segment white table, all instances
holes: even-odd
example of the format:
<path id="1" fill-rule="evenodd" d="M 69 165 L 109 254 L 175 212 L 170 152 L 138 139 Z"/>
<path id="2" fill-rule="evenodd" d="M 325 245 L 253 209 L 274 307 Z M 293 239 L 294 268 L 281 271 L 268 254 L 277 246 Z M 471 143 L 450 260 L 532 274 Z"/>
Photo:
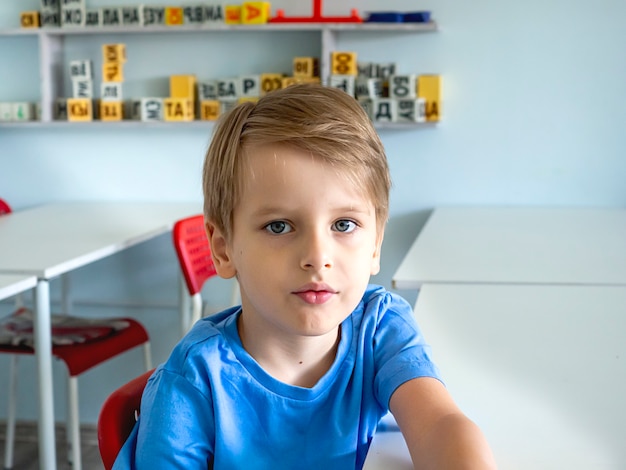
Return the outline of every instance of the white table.
<path id="1" fill-rule="evenodd" d="M 178 219 L 203 212 L 200 203 L 85 202 L 52 204 L 15 212 L 0 218 L 0 273 L 25 274 L 37 276 L 34 328 L 39 392 L 39 460 L 41 469 L 54 469 L 56 465 L 55 449 L 51 346 L 49 281 L 53 278 L 106 257 L 170 231 L 174 223 Z"/>
<path id="2" fill-rule="evenodd" d="M 415 314 L 449 390 L 466 414 L 479 425 L 489 440 L 501 470 L 534 470 L 573 469 L 620 470 L 626 467 L 626 287 L 592 286 L 498 285 L 441 285 L 423 285 L 416 302 Z"/>
<path id="3" fill-rule="evenodd" d="M 0 274 L 0 300 L 10 297 L 31 289 L 36 286 L 37 278 L 31 275 L 12 275 Z"/>
<path id="4" fill-rule="evenodd" d="M 423 283 L 473 283 L 583 285 L 626 285 L 626 209 L 496 207 L 436 208 L 418 236 L 393 277 L 393 286 L 398 289 L 418 289 Z"/>
<path id="5" fill-rule="evenodd" d="M 374 435 L 371 445 L 364 463 L 363 470 L 410 470 L 414 469 L 406 443 L 402 435 L 398 430 L 393 432 L 379 432 Z"/>

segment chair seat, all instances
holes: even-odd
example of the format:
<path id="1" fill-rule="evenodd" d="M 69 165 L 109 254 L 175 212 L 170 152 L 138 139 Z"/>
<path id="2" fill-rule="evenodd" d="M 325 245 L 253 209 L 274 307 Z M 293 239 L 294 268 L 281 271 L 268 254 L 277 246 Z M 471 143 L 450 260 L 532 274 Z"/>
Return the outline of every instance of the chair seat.
<path id="1" fill-rule="evenodd" d="M 92 319 L 61 315 L 52 315 L 52 354 L 66 363 L 70 376 L 76 376 L 89 369 L 121 353 L 147 342 L 149 337 L 142 324 L 131 318 L 114 318 Z M 34 354 L 33 343 L 33 325 L 32 312 L 26 308 L 21 308 L 0 322 L 0 352 L 6 352 L 16 354 Z"/>

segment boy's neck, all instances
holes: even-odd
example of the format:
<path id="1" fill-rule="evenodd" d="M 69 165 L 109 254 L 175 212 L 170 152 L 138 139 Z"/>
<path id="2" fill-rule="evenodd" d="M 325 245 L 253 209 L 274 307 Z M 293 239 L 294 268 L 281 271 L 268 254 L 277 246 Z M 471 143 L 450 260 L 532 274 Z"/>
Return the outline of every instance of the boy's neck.
<path id="1" fill-rule="evenodd" d="M 290 338 L 280 337 L 270 337 L 247 324 L 245 316 L 242 312 L 237 323 L 240 339 L 244 348 L 269 375 L 282 382 L 299 387 L 312 388 L 331 367 L 335 359 L 340 338 L 341 327 L 323 336 Z M 254 330 L 254 333 L 247 333 Z"/>

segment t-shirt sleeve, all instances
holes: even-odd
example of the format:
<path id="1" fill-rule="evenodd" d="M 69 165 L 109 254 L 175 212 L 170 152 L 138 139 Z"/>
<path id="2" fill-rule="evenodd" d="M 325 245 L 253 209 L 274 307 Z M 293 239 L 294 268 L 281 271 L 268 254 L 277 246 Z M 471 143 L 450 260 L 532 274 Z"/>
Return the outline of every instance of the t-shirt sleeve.
<path id="1" fill-rule="evenodd" d="M 210 399 L 184 377 L 174 372 L 159 368 L 149 381 L 143 395 L 139 420 L 133 431 L 116 460 L 114 469 L 153 470 L 157 468 L 180 469 L 191 470 L 208 468 L 214 452 L 214 418 Z"/>
<path id="2" fill-rule="evenodd" d="M 377 296 L 375 300 L 368 303 L 366 309 L 377 309 L 366 313 L 377 317 L 377 325 L 374 337 L 374 357 L 376 365 L 375 390 L 376 396 L 383 408 L 388 409 L 390 399 L 395 389 L 410 379 L 421 377 L 433 377 L 441 381 L 439 370 L 431 358 L 431 350 L 414 318 L 411 306 L 400 296 L 387 292 Z"/>

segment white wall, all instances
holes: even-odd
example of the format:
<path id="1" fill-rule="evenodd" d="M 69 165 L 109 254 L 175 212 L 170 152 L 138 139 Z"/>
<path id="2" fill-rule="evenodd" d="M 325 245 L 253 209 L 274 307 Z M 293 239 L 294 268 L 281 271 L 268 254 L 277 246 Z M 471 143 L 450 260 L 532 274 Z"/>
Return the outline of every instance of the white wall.
<path id="1" fill-rule="evenodd" d="M 328 2 L 327 14 L 347 14 L 350 6 L 362 11 L 431 9 L 442 30 L 434 34 L 341 35 L 340 48 L 357 51 L 363 60 L 384 61 L 395 57 L 400 71 L 408 73 L 441 73 L 444 78 L 443 122 L 433 129 L 381 131 L 394 178 L 391 211 L 381 273 L 373 280 L 388 287 L 393 273 L 433 207 L 440 205 L 626 206 L 626 131 L 626 62 L 624 58 L 626 4 L 618 0 L 598 0 L 592 4 L 578 0 L 507 2 L 484 0 L 472 2 L 441 0 L 436 2 L 408 0 Z M 211 129 L 173 129 L 0 128 L 0 194 L 18 210 L 36 204 L 65 200 L 200 200 L 200 167 Z M 285 67 L 294 55 L 319 51 L 314 35 L 288 35 L 273 39 L 258 32 L 241 35 L 214 34 L 192 38 L 175 35 L 109 38 L 71 38 L 66 41 L 66 60 L 89 57 L 97 63 L 100 55 L 99 45 L 107 40 L 127 42 L 126 92 L 167 94 L 167 76 L 174 73 L 221 74 L 238 73 L 244 64 L 253 70 Z M 148 301 L 148 308 L 103 309 L 79 303 L 77 308 L 85 313 L 134 314 L 148 326 L 155 344 L 155 361 L 163 361 L 176 340 L 176 263 L 166 236 L 129 252 L 75 272 L 71 277 L 77 299 L 128 303 Z M 0 101 L 38 100 L 39 88 L 36 41 L 32 38 L 0 38 Z M 82 382 L 82 421 L 95 422 L 100 404 L 113 384 L 118 384 L 138 373 L 139 354 L 136 361 L 120 360 L 88 374 Z M 36 9 L 39 1 L 0 2 L 0 28 L 17 27 L 20 10 Z M 34 381 L 25 379 L 20 419 L 36 419 Z M 311 7 L 309 0 L 272 1 L 290 14 L 308 15 Z M 57 418 L 64 418 L 62 370 L 58 370 L 56 385 Z M 227 300 L 223 282 L 206 289 L 216 307 Z M 119 1 L 87 0 L 90 7 L 121 5 Z M 34 375 L 32 360 L 24 360 L 24 374 Z M 6 391 L 0 387 L 0 418 L 3 414 Z M 6 370 L 6 361 L 0 357 L 0 375 Z M 413 302 L 416 292 L 400 292 Z"/>

